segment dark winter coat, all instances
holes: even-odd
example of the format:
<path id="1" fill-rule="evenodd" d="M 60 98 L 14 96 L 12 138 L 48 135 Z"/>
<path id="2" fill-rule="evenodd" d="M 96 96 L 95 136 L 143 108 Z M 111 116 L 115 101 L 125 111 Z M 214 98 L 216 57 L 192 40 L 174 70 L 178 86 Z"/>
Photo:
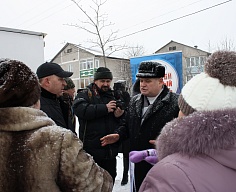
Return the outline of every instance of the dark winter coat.
<path id="1" fill-rule="evenodd" d="M 109 174 L 104 170 L 97 166 L 90 155 L 86 154 L 82 148 L 82 142 L 70 131 L 58 126 L 43 112 L 39 110 L 27 107 L 15 107 L 13 108 L 1 108 L 0 111 L 0 182 L 0 192 L 7 192 L 83 192 L 94 191 L 107 192 L 112 191 L 113 182 Z"/>
<path id="2" fill-rule="evenodd" d="M 70 130 L 74 132 L 75 134 L 75 129 L 73 125 L 72 121 L 69 117 L 68 109 L 68 105 L 60 98 L 56 98 L 58 97 L 56 95 L 49 92 L 41 87 L 41 96 L 40 98 L 41 110 L 45 112 L 57 125 Z"/>
<path id="3" fill-rule="evenodd" d="M 165 124 L 178 116 L 179 109 L 178 106 L 178 95 L 174 93 L 170 92 L 166 85 L 158 97 L 154 102 L 152 106 L 149 106 L 142 124 L 141 125 L 142 116 L 142 112 L 144 99 L 143 95 L 139 94 L 133 97 L 130 102 L 128 109 L 126 121 L 124 126 L 129 132 L 130 145 L 131 151 L 136 150 L 134 151 L 139 151 L 147 149 L 154 148 L 154 146 L 148 142 L 151 140 L 155 140 L 160 133 Z M 137 189 L 139 188 L 148 171 L 151 169 L 152 165 L 144 161 L 135 164 L 135 180 Z M 117 131 L 123 138 L 125 134 L 122 132 L 124 131 L 123 127 L 119 127 L 121 128 Z"/>
<path id="4" fill-rule="evenodd" d="M 140 192 L 147 192 L 151 191 L 162 192 L 230 192 L 236 192 L 236 113 L 236 109 L 231 110 L 226 110 L 210 112 L 211 111 L 201 112 L 195 112 L 192 114 L 183 118 L 174 120 L 166 125 L 163 129 L 161 134 L 157 140 L 157 153 L 160 160 L 150 171 L 144 181 L 140 190 Z"/>
<path id="5" fill-rule="evenodd" d="M 116 118 L 113 113 L 108 113 L 108 108 L 107 110 L 106 104 L 115 99 L 111 90 L 107 92 L 101 91 L 93 82 L 86 89 L 79 91 L 75 99 L 73 107 L 75 115 L 78 117 L 80 126 L 79 129 L 79 136 L 82 141 L 84 145 L 84 149 L 96 159 L 100 160 L 107 159 L 112 159 L 116 157 L 118 153 L 119 143 L 117 143 L 105 146 L 101 146 L 101 142 L 100 139 L 105 136 L 112 133 L 118 128 L 120 121 L 122 117 Z"/>
<path id="6" fill-rule="evenodd" d="M 128 131 L 129 136 L 131 144 L 131 150 L 141 150 L 153 148 L 153 145 L 149 144 L 149 140 L 155 140 L 160 133 L 165 124 L 178 116 L 179 109 L 178 106 L 178 95 L 169 91 L 169 89 L 164 85 L 164 89 L 158 97 L 151 106 L 149 106 L 142 123 L 141 125 L 144 96 L 140 94 L 134 96 L 131 100 L 128 109 L 125 125 Z"/>

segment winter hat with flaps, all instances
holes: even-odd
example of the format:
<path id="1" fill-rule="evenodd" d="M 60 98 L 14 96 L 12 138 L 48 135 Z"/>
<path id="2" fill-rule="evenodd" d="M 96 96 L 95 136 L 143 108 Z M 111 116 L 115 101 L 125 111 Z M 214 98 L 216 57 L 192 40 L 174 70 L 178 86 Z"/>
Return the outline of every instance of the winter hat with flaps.
<path id="1" fill-rule="evenodd" d="M 165 76 L 165 67 L 159 63 L 155 61 L 143 61 L 142 63 L 141 61 L 136 77 L 141 78 L 160 78 Z"/>
<path id="2" fill-rule="evenodd" d="M 103 79 L 111 79 L 112 81 L 113 77 L 111 72 L 108 68 L 104 67 L 99 67 L 94 74 L 94 80 Z"/>
<path id="3" fill-rule="evenodd" d="M 217 51 L 210 56 L 207 60 L 205 64 L 205 72 L 204 72 L 193 77 L 183 88 L 179 97 L 179 107 L 182 112 L 187 115 L 196 111 L 208 111 L 224 109 L 231 109 L 236 108 L 236 52 L 232 51 Z"/>
<path id="4" fill-rule="evenodd" d="M 6 60 L 0 60 L 0 108 L 11 107 L 20 107 L 18 106 L 26 107 L 31 106 L 37 102 L 39 100 L 40 96 L 40 85 L 39 85 L 37 76 L 30 69 L 30 68 L 23 63 L 19 61 L 14 60 L 10 60 L 4 59 Z"/>

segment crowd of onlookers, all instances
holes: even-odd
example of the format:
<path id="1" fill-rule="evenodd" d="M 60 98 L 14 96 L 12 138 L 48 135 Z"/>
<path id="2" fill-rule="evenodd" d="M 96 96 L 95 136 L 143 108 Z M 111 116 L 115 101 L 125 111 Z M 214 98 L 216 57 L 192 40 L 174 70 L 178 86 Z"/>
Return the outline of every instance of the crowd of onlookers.
<path id="1" fill-rule="evenodd" d="M 183 86 L 180 94 L 171 92 L 164 83 L 165 67 L 156 61 L 144 61 L 140 63 L 137 75 L 137 79 L 130 94 L 123 84 L 119 84 L 118 91 L 111 88 L 113 77 L 112 73 L 107 67 L 99 67 L 94 74 L 94 81 L 85 88 L 76 90 L 71 77 L 73 73 L 62 69 L 59 64 L 47 62 L 40 65 L 35 73 L 25 64 L 16 60 L 0 59 L 0 156 L 0 191 L 10 192 L 17 191 L 27 192 L 52 191 L 104 192 L 112 190 L 117 173 L 117 155 L 121 150 L 124 156 L 124 170 L 121 185 L 128 184 L 128 172 L 130 164 L 131 184 L 131 191 L 149 192 L 153 191 L 168 192 L 206 192 L 234 192 L 236 187 L 236 71 L 236 51 L 216 51 L 206 60 L 204 72 L 195 76 Z M 75 116 L 79 122 L 78 136 L 75 130 L 76 125 Z"/>

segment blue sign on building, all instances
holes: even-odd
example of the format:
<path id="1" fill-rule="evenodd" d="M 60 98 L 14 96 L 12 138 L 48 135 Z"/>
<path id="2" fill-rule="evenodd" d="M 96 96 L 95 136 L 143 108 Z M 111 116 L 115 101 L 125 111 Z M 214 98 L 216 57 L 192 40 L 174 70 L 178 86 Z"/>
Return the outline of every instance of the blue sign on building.
<path id="1" fill-rule="evenodd" d="M 182 52 L 180 51 L 175 51 L 177 52 L 172 52 L 156 54 L 146 56 L 136 57 L 130 59 L 132 78 L 132 83 L 134 83 L 136 79 L 136 75 L 138 71 L 139 64 L 143 61 L 148 61 L 152 60 L 153 61 L 157 61 L 166 67 L 166 73 L 164 79 L 165 84 L 169 87 L 171 91 L 178 93 L 180 93 L 181 90 L 183 85 L 182 68 Z"/>

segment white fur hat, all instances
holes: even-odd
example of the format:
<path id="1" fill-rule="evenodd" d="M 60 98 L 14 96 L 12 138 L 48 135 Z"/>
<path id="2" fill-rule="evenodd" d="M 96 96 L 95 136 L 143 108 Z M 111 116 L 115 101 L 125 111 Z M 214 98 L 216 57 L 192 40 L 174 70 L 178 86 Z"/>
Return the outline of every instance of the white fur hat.
<path id="1" fill-rule="evenodd" d="M 225 109 L 229 109 L 236 108 L 236 52 L 230 51 L 217 51 L 210 56 L 207 61 L 205 65 L 205 72 L 197 75 L 190 80 L 183 88 L 180 95 L 179 100 L 179 106 L 181 111 L 186 115 L 187 115 L 195 111 L 201 111 Z"/>

